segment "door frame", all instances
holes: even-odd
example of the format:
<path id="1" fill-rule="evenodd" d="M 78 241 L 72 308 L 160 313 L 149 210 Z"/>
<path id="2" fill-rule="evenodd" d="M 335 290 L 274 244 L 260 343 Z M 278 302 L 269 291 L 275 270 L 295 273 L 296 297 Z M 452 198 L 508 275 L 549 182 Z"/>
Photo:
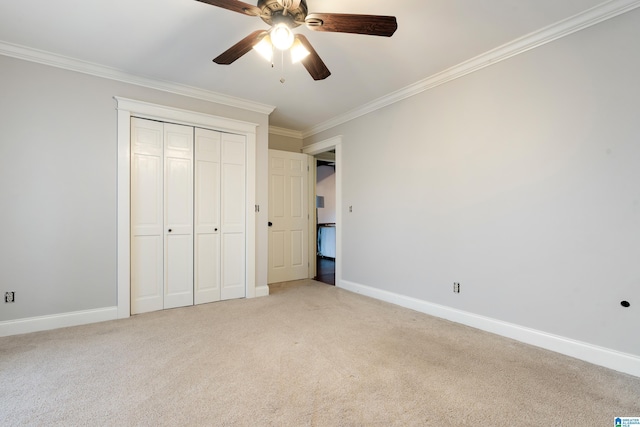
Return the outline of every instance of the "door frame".
<path id="1" fill-rule="evenodd" d="M 254 210 L 256 206 L 256 133 L 258 124 L 221 117 L 114 96 L 117 104 L 117 205 L 117 304 L 118 318 L 130 317 L 130 268 L 131 262 L 130 239 L 130 128 L 132 116 L 148 119 L 210 129 L 218 131 L 244 135 L 246 139 L 246 169 L 247 173 L 245 205 L 246 213 L 246 262 L 245 269 L 246 277 L 245 292 L 246 298 L 256 297 L 256 224 Z"/>
<path id="2" fill-rule="evenodd" d="M 302 152 L 312 156 L 335 149 L 336 181 L 336 247 L 335 270 L 335 287 L 342 287 L 342 183 L 342 135 L 336 136 L 304 147 Z M 314 267 L 310 269 L 310 275 L 316 273 L 316 251 L 317 234 L 315 212 L 315 191 L 316 163 L 311 161 L 313 173 L 310 173 L 309 186 L 309 204 L 310 208 L 309 212 L 313 212 L 314 221 L 309 221 L 309 265 Z"/>

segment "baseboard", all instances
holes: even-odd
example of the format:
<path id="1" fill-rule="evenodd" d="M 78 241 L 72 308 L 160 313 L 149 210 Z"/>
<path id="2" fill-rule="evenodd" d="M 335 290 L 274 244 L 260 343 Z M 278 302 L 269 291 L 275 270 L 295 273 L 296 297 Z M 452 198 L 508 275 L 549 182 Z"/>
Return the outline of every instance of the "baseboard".
<path id="1" fill-rule="evenodd" d="M 71 326 L 75 326 L 117 319 L 118 315 L 117 307 L 105 307 L 107 308 L 96 309 L 42 316 L 12 320 L 0 322 L 0 337 L 48 330 Z"/>
<path id="2" fill-rule="evenodd" d="M 423 313 L 462 324 L 509 338 L 549 350 L 591 363 L 621 372 L 640 377 L 640 357 L 587 343 L 502 321 L 486 317 L 383 290 L 347 281 L 341 280 L 337 286 L 346 290 L 391 303 Z"/>
<path id="3" fill-rule="evenodd" d="M 263 285 L 265 286 L 256 286 L 255 291 L 255 296 L 257 297 L 268 296 L 269 294 L 269 289 L 268 285 Z"/>

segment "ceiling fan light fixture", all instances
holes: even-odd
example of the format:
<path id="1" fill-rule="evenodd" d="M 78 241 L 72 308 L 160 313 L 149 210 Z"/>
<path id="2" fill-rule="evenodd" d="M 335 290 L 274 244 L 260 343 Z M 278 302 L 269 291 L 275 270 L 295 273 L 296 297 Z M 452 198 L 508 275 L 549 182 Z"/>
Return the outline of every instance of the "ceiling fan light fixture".
<path id="1" fill-rule="evenodd" d="M 301 62 L 304 67 L 314 80 L 325 80 L 331 73 L 306 37 L 299 33 L 294 35 L 291 30 L 303 25 L 312 31 L 355 34 L 390 37 L 394 34 L 398 27 L 396 16 L 337 13 L 308 13 L 307 0 L 257 0 L 256 7 L 241 0 L 196 0 L 211 5 L 246 15 L 258 17 L 272 28 L 268 30 L 256 30 L 214 59 L 215 64 L 230 65 L 254 48 L 274 66 L 273 59 L 275 48 L 283 51 L 291 49 L 292 62 Z"/>
<path id="2" fill-rule="evenodd" d="M 268 61 L 271 61 L 273 57 L 273 46 L 269 34 L 266 34 L 258 43 L 253 46 L 254 51 L 255 50 L 263 57 Z"/>
<path id="3" fill-rule="evenodd" d="M 275 47 L 281 50 L 287 50 L 293 45 L 294 41 L 294 36 L 292 32 L 286 24 L 281 22 L 273 27 L 271 31 L 271 41 Z"/>
<path id="4" fill-rule="evenodd" d="M 299 39 L 296 38 L 290 50 L 291 58 L 293 64 L 299 62 L 309 55 L 310 53 L 305 46 L 301 43 Z"/>

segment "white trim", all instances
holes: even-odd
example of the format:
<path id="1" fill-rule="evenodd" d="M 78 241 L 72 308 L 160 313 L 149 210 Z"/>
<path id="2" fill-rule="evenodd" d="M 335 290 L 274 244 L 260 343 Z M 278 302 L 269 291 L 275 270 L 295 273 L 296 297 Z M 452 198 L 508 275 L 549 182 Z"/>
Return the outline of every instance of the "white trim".
<path id="1" fill-rule="evenodd" d="M 413 96 L 507 59 L 574 33 L 630 11 L 640 6 L 640 0 L 611 0 L 602 4 L 512 41 L 422 80 L 363 105 L 355 109 L 314 126 L 302 132 L 303 139 L 352 120 L 364 115 Z"/>
<path id="2" fill-rule="evenodd" d="M 342 280 L 339 285 L 343 289 L 424 313 L 523 342 L 611 369 L 640 377 L 640 357 L 533 329 L 452 308 L 356 283 Z"/>
<path id="3" fill-rule="evenodd" d="M 270 126 L 269 129 L 269 134 L 277 135 L 286 137 L 290 137 L 299 139 L 303 139 L 303 134 L 301 131 L 297 131 L 289 129 L 274 126 Z"/>
<path id="4" fill-rule="evenodd" d="M 117 144 L 118 148 L 117 181 L 117 283 L 117 296 L 118 318 L 125 318 L 130 316 L 130 200 L 130 134 L 131 112 L 127 110 L 117 110 Z"/>
<path id="5" fill-rule="evenodd" d="M 245 216 L 246 247 L 245 248 L 245 298 L 252 298 L 256 297 L 256 228 L 257 215 L 256 208 L 257 203 L 256 194 L 257 156 L 256 131 L 257 125 L 251 127 L 250 124 L 244 132 L 246 139 L 246 175 Z M 240 122 L 227 120 L 228 125 L 238 126 L 235 130 L 229 129 L 235 133 L 239 133 L 241 126 Z"/>
<path id="6" fill-rule="evenodd" d="M 256 158 L 257 142 L 256 134 L 257 124 L 220 117 L 119 97 L 114 97 L 117 103 L 118 136 L 117 229 L 117 312 L 118 318 L 130 317 L 130 148 L 130 120 L 133 116 L 193 126 L 199 126 L 220 131 L 245 135 L 247 144 L 246 243 L 246 298 L 258 297 L 256 290 L 256 222 L 254 209 L 256 202 Z M 264 289 L 259 294 L 264 295 Z"/>
<path id="7" fill-rule="evenodd" d="M 316 227 L 318 219 L 317 215 L 318 211 L 316 207 L 316 195 L 317 173 L 317 163 L 316 158 L 308 154 L 302 153 L 307 155 L 308 166 L 308 183 L 307 187 L 308 201 L 307 201 L 310 220 L 308 224 L 308 278 L 311 279 L 315 278 L 317 274 L 317 256 L 318 252 L 317 237 L 317 227 Z"/>
<path id="8" fill-rule="evenodd" d="M 258 297 L 268 296 L 269 294 L 269 286 L 267 285 L 263 285 L 261 286 L 256 286 L 255 289 L 255 296 Z"/>
<path id="9" fill-rule="evenodd" d="M 540 46 L 630 11 L 640 6 L 640 0 L 609 0 L 599 5 L 498 47 L 455 66 L 370 102 L 348 112 L 311 127 L 303 132 L 270 126 L 269 133 L 303 139 L 311 136 L 445 83 Z M 265 114 L 270 114 L 277 107 L 193 87 L 131 74 L 109 67 L 6 42 L 0 42 L 0 54 L 20 59 L 150 88 Z"/>
<path id="10" fill-rule="evenodd" d="M 335 269 L 335 283 L 338 287 L 342 281 L 342 239 L 343 217 L 342 212 L 343 208 L 342 191 L 342 178 L 343 174 L 342 163 L 342 135 L 339 135 L 307 146 L 303 148 L 303 153 L 313 156 L 334 149 L 335 153 L 336 177 L 336 246 Z M 309 228 L 312 229 L 310 236 L 316 234 L 316 229 L 315 224 Z M 315 207 L 315 194 L 309 194 L 313 199 L 313 203 Z"/>
<path id="11" fill-rule="evenodd" d="M 134 112 L 137 116 L 157 120 L 167 120 L 169 117 L 172 123 L 209 127 L 221 131 L 237 133 L 254 133 L 259 124 L 232 119 L 171 107 L 154 104 L 142 101 L 135 100 L 114 96 L 114 98 L 117 102 L 117 109 L 127 111 Z"/>
<path id="12" fill-rule="evenodd" d="M 107 308 L 96 309 L 42 316 L 0 322 L 0 337 L 55 329 L 60 328 L 87 324 L 118 319 L 118 311 L 117 307 L 105 307 Z"/>
<path id="13" fill-rule="evenodd" d="M 338 146 L 342 143 L 342 134 L 334 137 L 315 143 L 303 147 L 303 153 L 308 154 L 314 156 L 321 153 L 332 150 Z"/>
<path id="14" fill-rule="evenodd" d="M 269 114 L 275 110 L 275 106 L 260 103 L 194 87 L 131 74 L 117 69 L 98 64 L 80 60 L 19 45 L 0 41 L 0 54 L 15 58 L 99 77 L 172 93 L 237 108 L 264 114 Z"/>

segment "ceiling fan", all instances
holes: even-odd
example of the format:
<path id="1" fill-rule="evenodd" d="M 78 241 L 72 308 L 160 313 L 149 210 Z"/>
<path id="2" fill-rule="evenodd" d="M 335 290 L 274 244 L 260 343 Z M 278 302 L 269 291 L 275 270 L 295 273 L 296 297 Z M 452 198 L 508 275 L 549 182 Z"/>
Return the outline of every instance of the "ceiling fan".
<path id="1" fill-rule="evenodd" d="M 390 37 L 397 30 L 397 22 L 395 16 L 325 13 L 308 13 L 306 0 L 258 0 L 256 6 L 237 0 L 196 0 L 198 1 L 250 16 L 258 16 L 266 23 L 272 27 L 268 30 L 256 30 L 213 60 L 217 64 L 231 64 L 253 48 L 271 61 L 274 47 L 283 50 L 290 49 L 293 62 L 301 62 L 315 81 L 327 78 L 331 73 L 305 36 L 301 34 L 293 34 L 292 29 L 304 24 L 310 29 L 316 31 L 349 33 Z"/>

